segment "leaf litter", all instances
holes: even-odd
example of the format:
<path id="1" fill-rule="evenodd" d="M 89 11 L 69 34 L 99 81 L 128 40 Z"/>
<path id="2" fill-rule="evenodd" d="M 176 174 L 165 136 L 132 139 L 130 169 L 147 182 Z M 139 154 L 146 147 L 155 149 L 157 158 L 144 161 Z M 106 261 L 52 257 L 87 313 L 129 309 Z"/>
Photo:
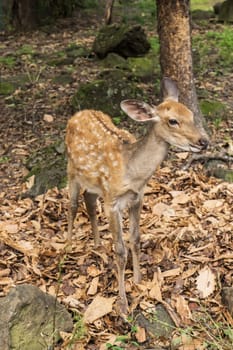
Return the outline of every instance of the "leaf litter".
<path id="1" fill-rule="evenodd" d="M 130 331 L 131 325 L 120 317 L 116 308 L 117 286 L 113 246 L 101 200 L 98 205 L 99 228 L 102 236 L 102 246 L 94 251 L 93 238 L 90 233 L 90 225 L 82 199 L 75 223 L 72 248 L 67 251 L 64 237 L 67 227 L 67 215 L 68 199 L 67 188 L 61 189 L 54 188 L 35 198 L 23 198 L 22 194 L 33 184 L 34 179 L 29 179 L 27 183 L 21 183 L 28 171 L 24 165 L 24 160 L 32 151 L 51 143 L 55 137 L 64 138 L 64 131 L 59 125 L 64 125 L 71 114 L 69 100 L 78 84 L 70 84 L 65 89 L 54 85 L 47 79 L 31 86 L 30 92 L 19 89 L 12 97 L 14 102 L 12 107 L 7 99 L 1 103 L 4 118 L 2 122 L 1 137 L 3 143 L 0 154 L 9 157 L 9 161 L 1 163 L 0 224 L 0 296 L 5 296 L 13 285 L 32 282 L 44 291 L 57 296 L 59 301 L 64 303 L 71 312 L 80 313 L 88 324 L 87 335 L 77 342 L 77 349 L 88 349 L 105 348 L 106 342 L 115 340 L 118 334 L 125 334 Z M 222 303 L 221 292 L 223 287 L 232 285 L 233 275 L 233 225 L 232 221 L 233 185 L 210 177 L 205 176 L 201 166 L 197 165 L 187 171 L 180 170 L 187 157 L 187 153 L 181 152 L 176 154 L 159 169 L 149 183 L 146 189 L 140 224 L 141 230 L 141 269 L 143 277 L 141 284 L 134 286 L 131 259 L 128 262 L 126 272 L 126 287 L 130 308 L 130 314 L 139 309 L 146 315 L 155 309 L 156 304 L 162 303 L 178 327 L 185 327 L 195 324 L 193 316 L 202 304 L 217 322 L 227 322 L 233 326 L 232 317 Z M 51 52 L 82 36 L 87 45 L 91 45 L 92 40 L 88 32 L 67 28 L 61 37 L 59 31 L 48 36 L 37 32 L 29 38 L 19 36 L 17 40 L 9 39 L 9 46 L 14 50 L 24 42 L 34 42 L 38 50 L 42 49 Z M 85 81 L 96 75 L 96 67 L 92 67 L 90 61 L 84 61 L 83 72 L 74 72 L 74 81 Z M 180 348 L 184 350 L 193 349 L 202 349 L 204 341 L 200 332 L 195 342 L 186 335 L 182 335 Z M 139 327 L 135 336 L 138 342 L 148 341 L 150 345 L 164 342 L 149 337 L 144 328 Z M 46 67 L 42 74 L 53 75 L 59 68 Z M 128 220 L 126 215 L 123 222 L 126 240 L 128 239 Z M 73 336 L 65 334 L 67 340 Z M 35 98 L 41 94 L 43 98 Z M 20 64 L 15 69 L 20 70 Z"/>

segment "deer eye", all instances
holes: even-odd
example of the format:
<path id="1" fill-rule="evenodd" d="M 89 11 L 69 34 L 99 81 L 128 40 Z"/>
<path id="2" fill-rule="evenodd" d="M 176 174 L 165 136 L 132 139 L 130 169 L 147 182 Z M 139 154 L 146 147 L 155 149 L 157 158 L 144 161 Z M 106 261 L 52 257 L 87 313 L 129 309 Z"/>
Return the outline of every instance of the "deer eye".
<path id="1" fill-rule="evenodd" d="M 169 124 L 172 126 L 178 126 L 179 124 L 177 120 L 175 119 L 169 119 Z"/>

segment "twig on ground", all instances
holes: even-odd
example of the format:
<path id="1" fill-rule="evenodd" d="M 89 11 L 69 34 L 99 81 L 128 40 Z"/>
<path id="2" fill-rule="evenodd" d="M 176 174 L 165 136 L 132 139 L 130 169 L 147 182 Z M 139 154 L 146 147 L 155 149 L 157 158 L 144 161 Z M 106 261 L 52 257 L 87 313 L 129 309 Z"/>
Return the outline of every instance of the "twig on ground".
<path id="1" fill-rule="evenodd" d="M 196 154 L 192 155 L 190 159 L 189 160 L 185 166 L 184 164 L 183 170 L 185 170 L 189 169 L 193 162 L 200 161 L 204 161 L 206 162 L 212 160 L 219 160 L 224 162 L 229 163 L 233 161 L 233 156 L 232 156 L 225 154 L 217 153 L 215 154 L 211 154 L 213 155 L 207 154 L 202 154 L 198 155 Z"/>

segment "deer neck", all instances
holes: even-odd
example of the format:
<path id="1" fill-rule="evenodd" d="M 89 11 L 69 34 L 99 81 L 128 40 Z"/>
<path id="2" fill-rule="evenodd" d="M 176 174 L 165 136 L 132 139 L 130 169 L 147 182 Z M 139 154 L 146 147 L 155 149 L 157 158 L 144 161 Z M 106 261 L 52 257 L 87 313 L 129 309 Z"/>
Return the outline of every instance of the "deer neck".
<path id="1" fill-rule="evenodd" d="M 156 132 L 156 128 L 152 124 L 146 135 L 133 144 L 125 146 L 124 154 L 125 162 L 125 180 L 127 184 L 131 184 L 134 188 L 133 191 L 138 192 L 143 188 L 146 183 L 153 174 L 157 167 L 159 166 L 166 156 L 168 151 L 168 143 L 159 137 Z"/>

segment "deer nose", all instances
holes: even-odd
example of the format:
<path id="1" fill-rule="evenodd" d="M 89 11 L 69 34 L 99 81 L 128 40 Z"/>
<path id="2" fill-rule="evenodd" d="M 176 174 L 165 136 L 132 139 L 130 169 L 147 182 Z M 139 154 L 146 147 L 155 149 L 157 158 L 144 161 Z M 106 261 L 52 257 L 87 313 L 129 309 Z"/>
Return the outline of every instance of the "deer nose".
<path id="1" fill-rule="evenodd" d="M 209 142 L 206 138 L 200 138 L 198 143 L 202 148 L 203 149 L 207 149 Z"/>

